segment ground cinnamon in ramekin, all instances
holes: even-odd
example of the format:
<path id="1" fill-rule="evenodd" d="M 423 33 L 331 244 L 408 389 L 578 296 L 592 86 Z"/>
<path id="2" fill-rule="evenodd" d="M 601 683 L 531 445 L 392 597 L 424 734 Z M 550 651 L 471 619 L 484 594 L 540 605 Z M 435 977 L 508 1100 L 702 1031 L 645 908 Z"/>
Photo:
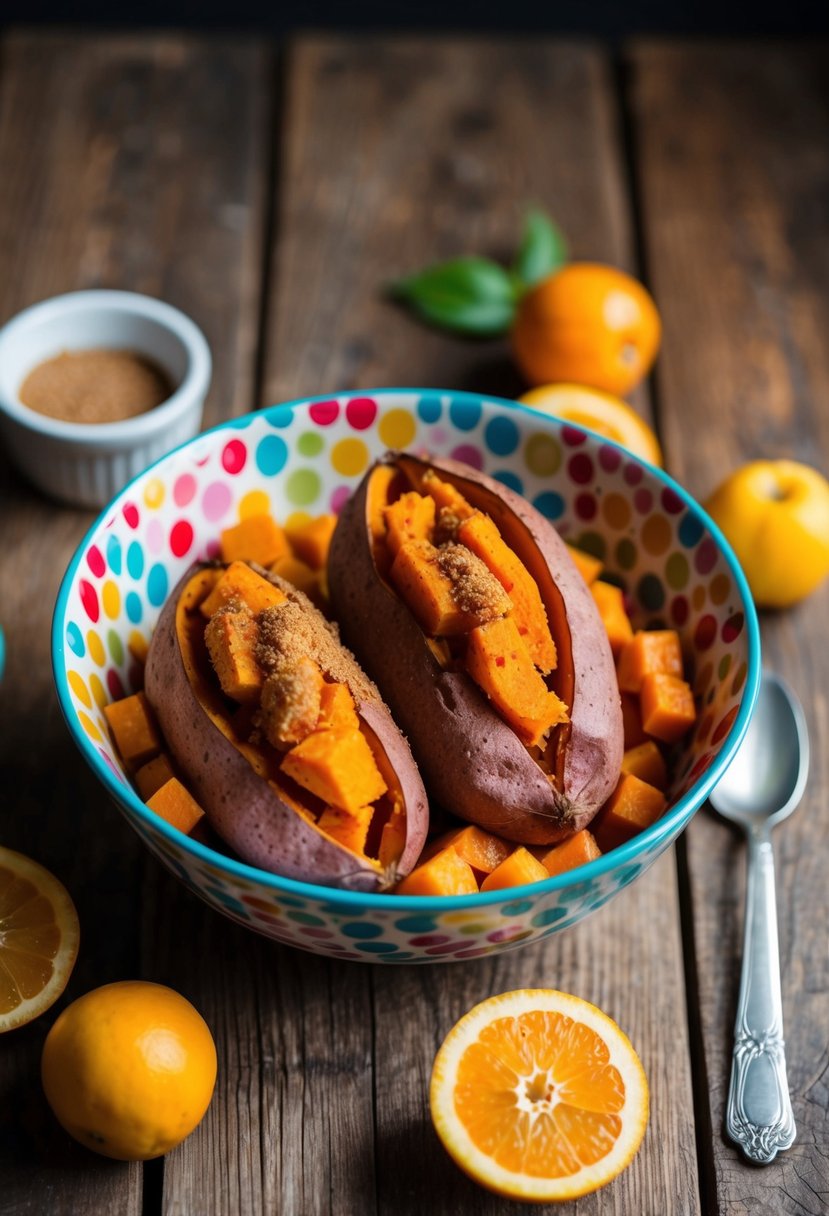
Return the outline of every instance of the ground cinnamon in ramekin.
<path id="1" fill-rule="evenodd" d="M 64 352 L 37 365 L 27 376 L 20 389 L 20 400 L 29 409 L 63 421 L 87 424 L 117 422 L 151 410 L 167 399 L 173 393 L 173 386 L 165 372 L 144 356 L 129 350 L 90 349 L 72 352 Z"/>

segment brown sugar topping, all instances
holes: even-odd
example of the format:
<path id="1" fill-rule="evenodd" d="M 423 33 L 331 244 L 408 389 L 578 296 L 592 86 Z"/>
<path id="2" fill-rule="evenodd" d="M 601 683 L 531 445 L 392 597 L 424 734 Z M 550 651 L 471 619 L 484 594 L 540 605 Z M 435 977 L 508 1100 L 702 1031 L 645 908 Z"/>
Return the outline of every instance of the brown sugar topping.
<path id="1" fill-rule="evenodd" d="M 439 511 L 434 532 L 434 542 L 436 546 L 455 541 L 462 520 L 450 507 L 442 507 Z"/>
<path id="2" fill-rule="evenodd" d="M 26 377 L 19 391 L 20 399 L 28 409 L 63 421 L 86 424 L 97 424 L 121 421 L 149 411 L 168 399 L 173 391 L 173 384 L 162 369 L 139 353 L 128 350 L 91 349 L 72 352 L 66 351 L 37 365 Z"/>
<path id="3" fill-rule="evenodd" d="M 288 662 L 292 666 L 305 656 L 315 661 L 326 678 L 333 682 L 346 684 L 356 701 L 381 701 L 380 693 L 359 666 L 355 658 L 340 641 L 338 631 L 304 595 L 282 578 L 257 569 L 288 596 L 286 601 L 268 608 L 258 615 L 259 639 L 256 654 L 257 661 L 266 673 Z"/>
<path id="4" fill-rule="evenodd" d="M 463 545 L 448 541 L 439 548 L 437 562 L 440 571 L 451 581 L 453 598 L 458 607 L 465 613 L 473 614 L 483 622 L 507 615 L 512 606 L 511 601 L 501 585 L 479 558 Z"/>
<path id="5" fill-rule="evenodd" d="M 267 677 L 262 688 L 258 723 L 270 743 L 276 747 L 290 746 L 298 742 L 314 729 L 319 718 L 322 680 L 316 664 L 309 658 L 304 657 L 295 662 L 285 660 L 275 666 Z"/>

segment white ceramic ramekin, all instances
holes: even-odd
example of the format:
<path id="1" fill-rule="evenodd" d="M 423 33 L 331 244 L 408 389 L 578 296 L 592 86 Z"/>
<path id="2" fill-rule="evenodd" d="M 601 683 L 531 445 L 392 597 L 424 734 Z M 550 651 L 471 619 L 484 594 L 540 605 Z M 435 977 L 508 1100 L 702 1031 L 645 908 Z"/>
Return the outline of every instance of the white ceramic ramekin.
<path id="1" fill-rule="evenodd" d="M 211 374 L 211 355 L 203 333 L 186 315 L 166 303 L 135 293 L 91 289 L 48 299 L 19 313 L 0 330 L 0 431 L 10 456 L 33 483 L 47 494 L 75 504 L 89 507 L 105 505 L 123 486 L 152 462 L 198 432 Z M 133 350 L 152 359 L 167 373 L 176 389 L 168 400 L 152 410 L 123 421 L 101 424 L 84 424 L 62 421 L 30 410 L 20 401 L 19 390 L 29 371 L 44 360 L 66 351 L 104 348 Z"/>

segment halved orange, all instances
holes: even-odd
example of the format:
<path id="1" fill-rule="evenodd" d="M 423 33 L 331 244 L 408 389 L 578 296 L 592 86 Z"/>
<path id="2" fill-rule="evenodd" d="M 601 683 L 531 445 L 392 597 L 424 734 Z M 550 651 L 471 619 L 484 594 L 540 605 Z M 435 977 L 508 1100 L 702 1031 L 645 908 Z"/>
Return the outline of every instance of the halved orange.
<path id="1" fill-rule="evenodd" d="M 77 956 L 79 943 L 79 923 L 74 905 L 64 886 L 44 867 L 19 853 L 0 847 L 0 1033 L 27 1023 L 50 1007 L 65 989 Z"/>
<path id="2" fill-rule="evenodd" d="M 435 1058 L 430 1089 L 431 1115 L 438 1134 L 454 1161 L 477 1182 L 508 1198 L 540 1202 L 576 1199 L 608 1183 L 630 1163 L 644 1137 L 649 1107 L 647 1080 L 636 1052 L 617 1024 L 599 1009 L 580 998 L 552 989 L 523 989 L 490 997 L 467 1013 L 450 1032 Z"/>
<path id="3" fill-rule="evenodd" d="M 651 463 L 661 467 L 663 462 L 662 452 L 656 436 L 648 424 L 642 419 L 631 405 L 612 394 L 578 384 L 566 383 L 553 383 L 530 389 L 517 399 L 520 403 L 545 413 L 553 414 L 578 426 L 589 428 L 629 449 L 634 454 Z"/>

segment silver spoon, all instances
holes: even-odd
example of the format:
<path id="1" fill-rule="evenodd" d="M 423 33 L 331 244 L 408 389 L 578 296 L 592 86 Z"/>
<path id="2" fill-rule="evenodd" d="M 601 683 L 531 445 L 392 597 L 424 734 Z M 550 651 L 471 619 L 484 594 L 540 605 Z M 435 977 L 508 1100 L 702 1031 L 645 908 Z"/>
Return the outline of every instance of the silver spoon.
<path id="1" fill-rule="evenodd" d="M 784 1049 L 774 869 L 771 829 L 794 812 L 804 792 L 809 766 L 809 741 L 805 717 L 799 701 L 783 680 L 767 671 L 762 676 L 759 696 L 746 734 L 731 764 L 709 798 L 718 813 L 741 827 L 748 838 L 748 872 L 743 957 L 729 1093 L 726 1112 L 726 1130 L 748 1159 L 757 1164 L 769 1164 L 779 1151 L 791 1147 L 796 1133 L 787 1080 Z"/>

